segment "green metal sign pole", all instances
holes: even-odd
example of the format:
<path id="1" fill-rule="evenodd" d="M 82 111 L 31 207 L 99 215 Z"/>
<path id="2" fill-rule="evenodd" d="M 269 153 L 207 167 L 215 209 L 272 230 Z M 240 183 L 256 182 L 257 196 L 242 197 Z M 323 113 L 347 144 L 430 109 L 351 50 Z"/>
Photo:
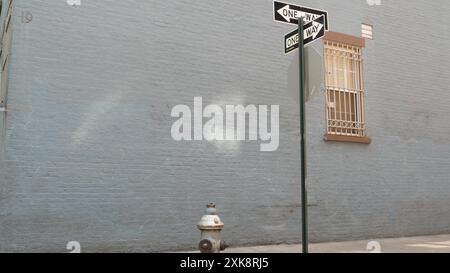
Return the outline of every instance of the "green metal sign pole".
<path id="1" fill-rule="evenodd" d="M 305 132 L 305 89 L 305 71 L 304 44 L 304 18 L 302 17 L 298 19 L 299 43 L 299 71 L 300 75 L 299 79 L 300 105 L 300 123 L 301 155 L 301 188 L 302 210 L 302 248 L 304 254 L 308 253 L 308 225 L 307 218 L 308 220 L 307 207 L 307 197 L 306 174 L 306 167 Z"/>

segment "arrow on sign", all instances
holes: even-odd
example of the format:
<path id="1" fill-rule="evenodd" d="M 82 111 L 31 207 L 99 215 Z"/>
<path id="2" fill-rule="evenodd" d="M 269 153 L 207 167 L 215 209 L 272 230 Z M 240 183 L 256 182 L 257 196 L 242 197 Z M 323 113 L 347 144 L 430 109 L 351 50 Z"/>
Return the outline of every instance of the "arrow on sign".
<path id="1" fill-rule="evenodd" d="M 307 42 L 309 39 L 313 41 L 317 39 L 318 35 L 323 35 L 324 33 L 324 16 L 322 16 L 306 25 L 305 26 L 305 35 L 304 33 L 305 44 L 307 44 Z"/>
<path id="2" fill-rule="evenodd" d="M 296 19 L 298 18 L 296 12 L 296 11 L 291 12 L 290 7 L 291 6 L 287 5 L 282 8 L 278 10 L 277 11 L 278 14 L 282 16 L 285 20 L 286 22 L 290 22 L 290 19 Z"/>
<path id="3" fill-rule="evenodd" d="M 274 1 L 274 20 L 276 21 L 298 25 L 298 18 L 303 17 L 306 23 L 312 22 L 321 16 L 324 16 L 324 21 L 325 30 L 328 30 L 328 12 L 326 11 L 299 6 L 294 5 L 276 1 Z"/>
<path id="4" fill-rule="evenodd" d="M 316 19 L 304 25 L 304 44 L 305 46 L 320 38 L 322 38 L 325 34 L 325 16 L 322 15 Z M 285 52 L 286 54 L 298 48 L 299 46 L 299 36 L 298 30 L 295 30 L 290 33 L 286 35 L 284 40 L 285 46 Z"/>

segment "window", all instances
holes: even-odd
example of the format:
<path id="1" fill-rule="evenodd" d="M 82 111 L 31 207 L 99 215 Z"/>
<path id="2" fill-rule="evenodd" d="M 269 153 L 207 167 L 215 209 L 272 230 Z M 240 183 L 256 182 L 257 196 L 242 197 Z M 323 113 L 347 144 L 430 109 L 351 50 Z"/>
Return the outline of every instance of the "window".
<path id="1" fill-rule="evenodd" d="M 366 24 L 362 24 L 362 37 L 364 38 L 373 40 L 373 26 L 371 25 Z"/>
<path id="2" fill-rule="evenodd" d="M 326 140 L 370 143 L 370 139 L 366 137 L 366 128 L 364 108 L 363 60 L 362 59 L 362 49 L 364 45 L 363 39 L 341 34 L 331 33 L 329 37 L 335 39 L 324 39 L 325 82 L 326 86 L 326 123 L 327 129 Z"/>

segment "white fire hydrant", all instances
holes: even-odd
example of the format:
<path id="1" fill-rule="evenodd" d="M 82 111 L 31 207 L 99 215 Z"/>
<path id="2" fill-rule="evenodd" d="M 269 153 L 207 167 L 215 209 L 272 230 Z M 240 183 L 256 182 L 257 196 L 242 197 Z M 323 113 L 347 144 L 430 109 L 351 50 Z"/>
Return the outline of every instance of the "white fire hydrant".
<path id="1" fill-rule="evenodd" d="M 217 214 L 216 206 L 213 202 L 207 205 L 206 213 L 202 217 L 197 226 L 201 232 L 201 240 L 199 244 L 199 249 L 201 253 L 218 253 L 228 247 L 224 240 L 220 240 L 220 233 L 224 225 Z"/>

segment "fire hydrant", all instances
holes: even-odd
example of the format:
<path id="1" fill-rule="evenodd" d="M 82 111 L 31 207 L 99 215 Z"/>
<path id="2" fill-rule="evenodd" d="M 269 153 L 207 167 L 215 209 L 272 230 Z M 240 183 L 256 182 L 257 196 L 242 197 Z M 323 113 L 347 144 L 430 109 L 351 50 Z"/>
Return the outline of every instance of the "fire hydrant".
<path id="1" fill-rule="evenodd" d="M 226 249 L 229 246 L 222 240 L 220 240 L 220 233 L 224 225 L 217 214 L 216 206 L 213 202 L 207 205 L 206 213 L 202 217 L 197 226 L 201 232 L 201 240 L 199 244 L 199 249 L 201 253 L 218 253 L 222 250 Z"/>

